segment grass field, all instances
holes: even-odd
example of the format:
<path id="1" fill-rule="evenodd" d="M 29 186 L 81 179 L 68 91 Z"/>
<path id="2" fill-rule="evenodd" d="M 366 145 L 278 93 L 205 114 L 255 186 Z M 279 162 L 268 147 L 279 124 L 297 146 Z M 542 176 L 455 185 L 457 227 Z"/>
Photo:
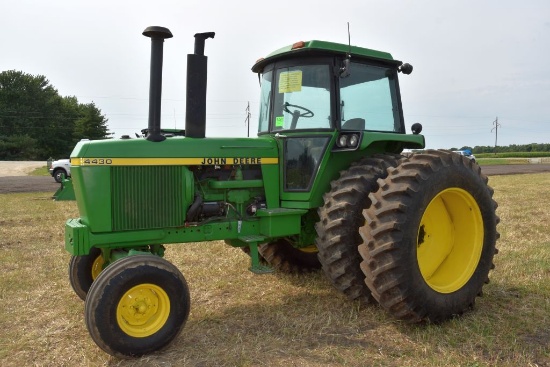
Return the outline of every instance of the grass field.
<path id="1" fill-rule="evenodd" d="M 220 242 L 168 246 L 166 258 L 178 266 L 190 285 L 192 301 L 190 317 L 181 335 L 164 351 L 138 359 L 120 360 L 103 353 L 89 337 L 83 318 L 83 303 L 73 292 L 69 284 L 67 270 L 69 256 L 64 249 L 64 221 L 78 216 L 75 202 L 54 202 L 50 200 L 51 193 L 0 194 L 0 366 L 329 366 L 550 366 L 550 234 L 548 230 L 550 219 L 550 173 L 532 175 L 495 176 L 490 179 L 499 208 L 501 238 L 497 244 L 500 252 L 495 258 L 496 269 L 491 273 L 491 283 L 487 285 L 473 312 L 440 325 L 407 325 L 393 319 L 379 307 L 350 302 L 333 289 L 322 273 L 294 276 L 278 274 L 256 275 L 249 273 L 247 255 Z"/>
<path id="2" fill-rule="evenodd" d="M 50 176 L 47 166 L 42 166 L 44 167 L 37 168 L 30 172 L 29 171 L 29 175 L 34 176 Z"/>

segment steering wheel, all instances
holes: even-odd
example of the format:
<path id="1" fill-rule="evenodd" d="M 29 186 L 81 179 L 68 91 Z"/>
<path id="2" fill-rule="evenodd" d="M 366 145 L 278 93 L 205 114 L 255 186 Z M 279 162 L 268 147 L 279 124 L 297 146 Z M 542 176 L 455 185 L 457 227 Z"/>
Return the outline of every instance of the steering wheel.
<path id="1" fill-rule="evenodd" d="M 296 117 L 301 117 L 310 118 L 314 116 L 314 113 L 310 110 L 304 107 L 296 105 L 288 104 L 290 103 L 286 102 L 284 104 L 284 111 L 291 114 Z M 303 111 L 301 114 L 299 110 L 295 110 L 294 113 L 287 108 L 290 107 L 297 108 Z"/>

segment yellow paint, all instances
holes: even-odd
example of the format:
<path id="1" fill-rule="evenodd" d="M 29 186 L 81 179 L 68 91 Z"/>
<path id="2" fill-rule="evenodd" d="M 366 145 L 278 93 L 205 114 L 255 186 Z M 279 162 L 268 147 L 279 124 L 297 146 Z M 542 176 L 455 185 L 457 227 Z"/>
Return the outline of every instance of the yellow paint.
<path id="1" fill-rule="evenodd" d="M 417 238 L 417 260 L 422 275 L 427 284 L 436 291 L 442 293 L 452 293 L 462 288 L 473 275 L 479 263 L 483 247 L 484 230 L 481 212 L 477 203 L 470 193 L 460 188 L 451 188 L 442 191 L 430 202 L 423 215 Z"/>
<path id="2" fill-rule="evenodd" d="M 300 248 L 297 249 L 299 250 L 306 253 L 318 253 L 318 249 L 316 245 L 311 245 L 306 247 Z"/>
<path id="3" fill-rule="evenodd" d="M 248 164 L 278 164 L 278 158 L 254 157 L 201 157 L 197 158 L 71 158 L 71 166 L 147 166 L 180 165 L 184 166 L 195 165 L 223 165 L 227 164 L 231 165 Z"/>
<path id="4" fill-rule="evenodd" d="M 93 262 L 91 272 L 92 280 L 96 281 L 95 280 L 99 275 L 103 269 L 104 261 L 102 255 L 100 254 Z"/>
<path id="5" fill-rule="evenodd" d="M 136 286 L 127 291 L 121 298 L 116 309 L 116 316 L 118 325 L 123 332 L 132 337 L 139 338 L 147 337 L 152 335 L 159 331 L 166 323 L 170 314 L 170 299 L 166 292 L 159 286 L 152 284 L 144 283 Z"/>

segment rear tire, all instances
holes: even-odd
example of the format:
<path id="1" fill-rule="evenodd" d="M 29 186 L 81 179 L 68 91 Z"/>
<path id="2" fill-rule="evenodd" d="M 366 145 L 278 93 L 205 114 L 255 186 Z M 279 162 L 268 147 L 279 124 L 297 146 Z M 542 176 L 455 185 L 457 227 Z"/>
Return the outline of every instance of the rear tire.
<path id="1" fill-rule="evenodd" d="M 286 273 L 300 273 L 311 272 L 320 269 L 321 265 L 317 256 L 317 249 L 313 246 L 301 249 L 293 247 L 290 241 L 284 238 L 282 238 L 273 242 L 259 245 L 258 248 L 260 254 L 270 266 L 279 271 Z"/>
<path id="2" fill-rule="evenodd" d="M 361 258 L 357 247 L 363 242 L 359 233 L 359 228 L 364 224 L 363 209 L 368 208 L 371 203 L 368 197 L 369 193 L 378 189 L 377 179 L 387 177 L 387 168 L 397 166 L 403 157 L 399 155 L 378 155 L 373 157 L 362 159 L 340 174 L 340 178 L 331 183 L 331 190 L 324 195 L 324 204 L 318 211 L 320 220 L 315 227 L 318 235 L 316 241 L 319 252 L 318 256 L 324 271 L 335 287 L 352 300 L 360 300 L 368 303 L 373 300 L 371 293 L 364 281 L 365 277 L 360 268 Z"/>
<path id="3" fill-rule="evenodd" d="M 380 181 L 380 189 L 369 196 L 373 204 L 364 213 L 366 221 L 360 232 L 364 242 L 359 248 L 363 261 L 360 266 L 366 277 L 365 281 L 380 304 L 398 319 L 413 322 L 425 320 L 439 322 L 461 314 L 474 306 L 476 296 L 481 295 L 483 285 L 489 281 L 488 273 L 494 266 L 492 260 L 496 252 L 495 243 L 499 236 L 496 229 L 499 219 L 494 212 L 498 204 L 492 200 L 493 191 L 487 184 L 488 180 L 477 165 L 449 151 L 431 151 L 414 155 L 398 167 L 390 171 L 388 177 Z"/>
<path id="4" fill-rule="evenodd" d="M 117 357 L 141 356 L 164 348 L 178 336 L 187 320 L 190 309 L 190 298 L 188 286 L 182 274 L 174 265 L 159 257 L 152 255 L 133 255 L 121 259 L 108 266 L 98 277 L 89 290 L 85 305 L 85 317 L 88 330 L 95 343 L 106 352 Z"/>

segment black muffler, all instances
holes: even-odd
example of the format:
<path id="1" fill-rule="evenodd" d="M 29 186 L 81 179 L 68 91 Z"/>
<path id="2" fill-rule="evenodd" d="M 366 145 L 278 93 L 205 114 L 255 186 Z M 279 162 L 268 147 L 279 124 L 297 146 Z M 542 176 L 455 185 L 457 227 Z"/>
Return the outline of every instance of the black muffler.
<path id="1" fill-rule="evenodd" d="M 174 37 L 168 28 L 156 26 L 152 26 L 145 29 L 142 34 L 147 37 L 151 38 L 151 54 L 150 77 L 149 106 L 148 133 L 147 140 L 155 142 L 159 142 L 166 139 L 161 133 L 161 103 L 162 81 L 163 49 L 164 39 Z"/>
<path id="2" fill-rule="evenodd" d="M 187 76 L 186 99 L 186 115 L 185 136 L 193 138 L 204 138 L 206 126 L 206 102 L 207 80 L 207 58 L 204 54 L 205 40 L 209 38 L 214 38 L 215 32 L 196 33 L 195 36 L 194 54 L 188 54 L 187 59 Z"/>

